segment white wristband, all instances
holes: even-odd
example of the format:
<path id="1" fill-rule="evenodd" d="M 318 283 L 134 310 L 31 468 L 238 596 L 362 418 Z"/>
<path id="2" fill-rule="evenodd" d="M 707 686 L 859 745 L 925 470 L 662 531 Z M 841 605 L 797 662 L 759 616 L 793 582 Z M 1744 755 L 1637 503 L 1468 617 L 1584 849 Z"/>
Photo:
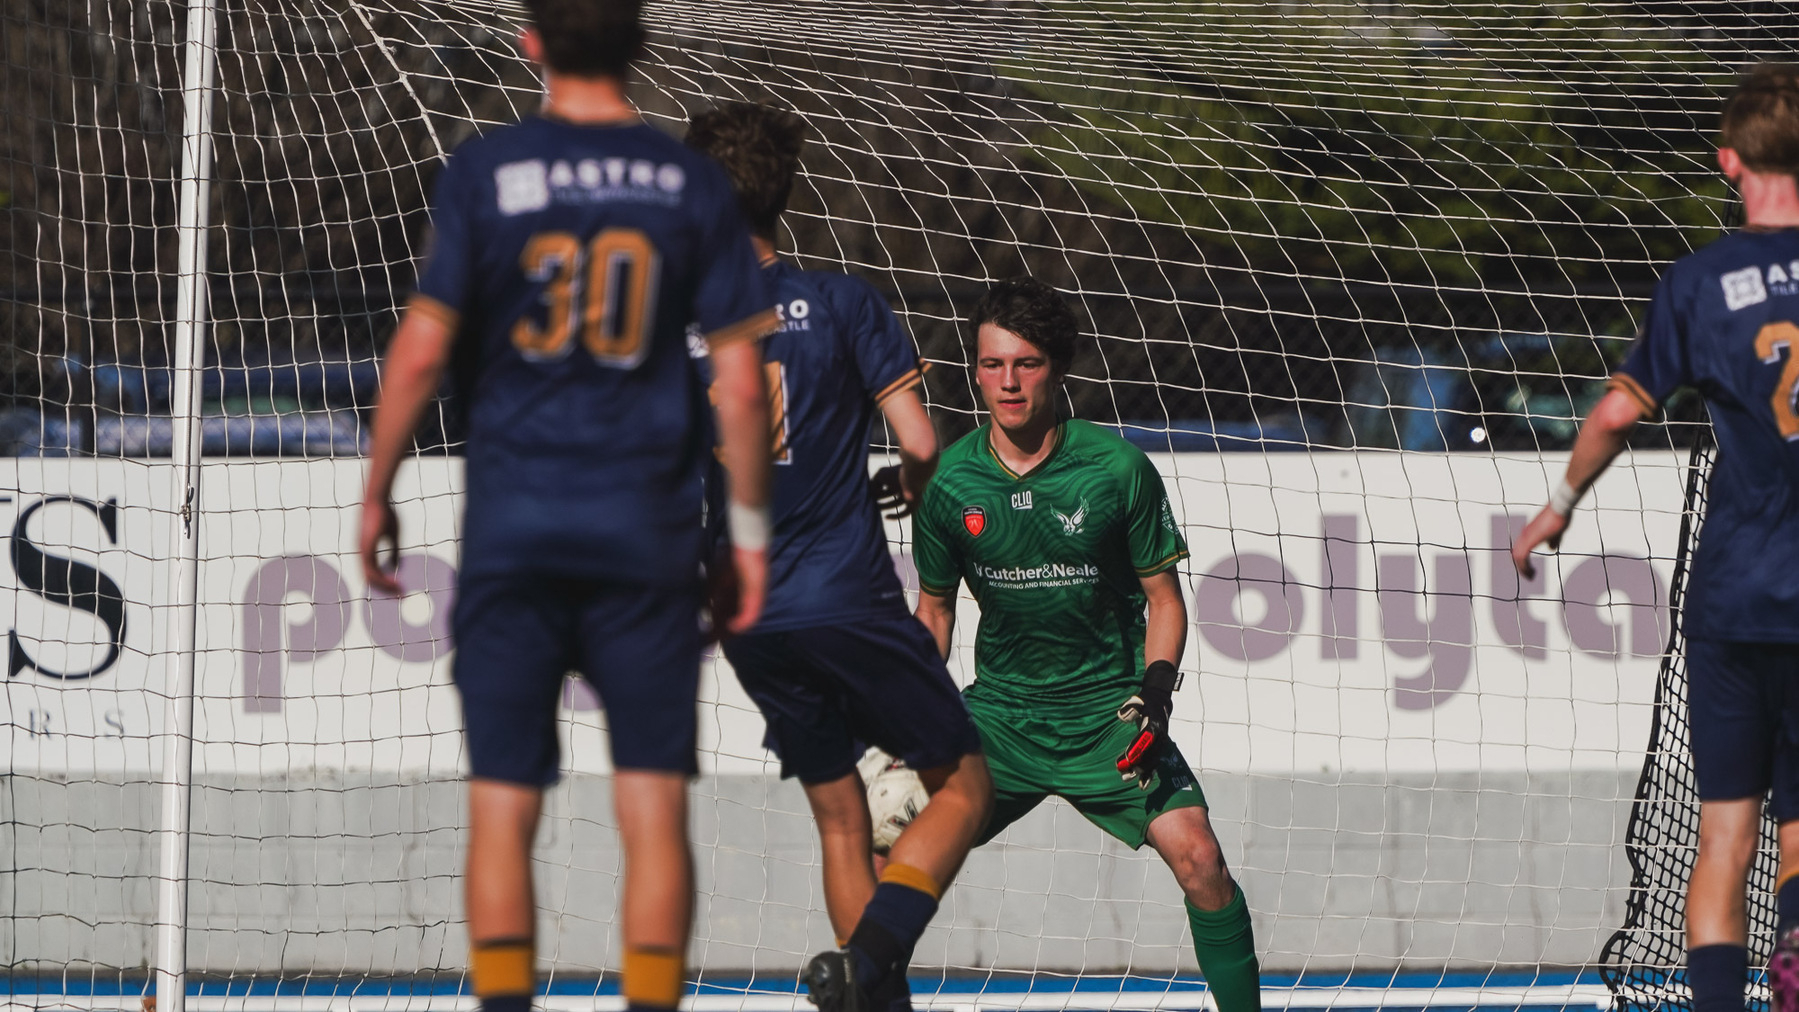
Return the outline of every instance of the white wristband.
<path id="1" fill-rule="evenodd" d="M 732 544 L 736 548 L 751 551 L 765 551 L 772 535 L 768 507 L 751 507 L 733 501 L 728 504 L 727 519 Z"/>
<path id="2" fill-rule="evenodd" d="M 1565 518 L 1570 515 L 1582 497 L 1583 492 L 1576 490 L 1564 477 L 1551 492 L 1548 504 L 1548 508 L 1556 514 Z"/>

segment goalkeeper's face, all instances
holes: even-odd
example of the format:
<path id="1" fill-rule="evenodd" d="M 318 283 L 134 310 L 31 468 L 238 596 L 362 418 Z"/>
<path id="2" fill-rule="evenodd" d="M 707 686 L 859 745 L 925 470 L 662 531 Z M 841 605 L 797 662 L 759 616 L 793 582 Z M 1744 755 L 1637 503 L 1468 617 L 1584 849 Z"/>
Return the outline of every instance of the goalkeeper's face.
<path id="1" fill-rule="evenodd" d="M 985 323 L 979 329 L 977 337 L 976 379 L 985 405 L 996 425 L 1009 432 L 1026 431 L 1055 424 L 1054 397 L 1062 377 L 1043 350 L 1020 336 L 993 323 Z"/>

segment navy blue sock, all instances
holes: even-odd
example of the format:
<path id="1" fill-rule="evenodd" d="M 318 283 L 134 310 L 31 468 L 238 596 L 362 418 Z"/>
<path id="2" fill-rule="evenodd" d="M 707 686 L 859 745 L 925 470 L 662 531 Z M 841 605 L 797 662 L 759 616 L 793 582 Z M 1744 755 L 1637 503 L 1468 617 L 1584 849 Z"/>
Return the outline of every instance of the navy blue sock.
<path id="1" fill-rule="evenodd" d="M 912 950 L 938 909 L 938 900 L 928 893 L 894 881 L 883 881 L 879 885 L 845 947 L 855 961 L 855 973 L 864 988 L 872 990 L 892 972 L 904 972 Z"/>
<path id="2" fill-rule="evenodd" d="M 1696 947 L 1688 951 L 1687 978 L 1692 991 L 1694 1012 L 1744 1012 L 1747 969 L 1747 954 L 1744 946 L 1721 944 Z"/>
<path id="3" fill-rule="evenodd" d="M 1787 879 L 1777 890 L 1777 904 L 1778 922 L 1777 937 L 1783 935 L 1791 928 L 1799 924 L 1799 874 Z"/>
<path id="4" fill-rule="evenodd" d="M 890 974 L 883 987 L 875 996 L 874 1008 L 880 1012 L 913 1012 L 912 997 L 908 982 L 902 965 L 901 972 Z M 909 964 L 909 955 L 905 962 Z"/>
<path id="5" fill-rule="evenodd" d="M 488 997 L 480 999 L 482 1012 L 530 1012 L 532 999 L 530 995 L 507 995 Z"/>

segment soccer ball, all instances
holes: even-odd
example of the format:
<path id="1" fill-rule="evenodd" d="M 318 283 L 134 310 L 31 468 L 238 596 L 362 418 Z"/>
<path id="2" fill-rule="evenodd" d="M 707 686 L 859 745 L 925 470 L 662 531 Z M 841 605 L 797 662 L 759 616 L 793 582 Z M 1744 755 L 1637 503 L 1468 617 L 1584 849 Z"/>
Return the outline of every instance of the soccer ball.
<path id="1" fill-rule="evenodd" d="M 877 748 L 870 747 L 858 764 L 858 771 L 866 787 L 867 801 L 873 829 L 873 849 L 880 854 L 887 853 L 899 836 L 929 801 L 929 795 L 917 773 L 898 760 Z"/>

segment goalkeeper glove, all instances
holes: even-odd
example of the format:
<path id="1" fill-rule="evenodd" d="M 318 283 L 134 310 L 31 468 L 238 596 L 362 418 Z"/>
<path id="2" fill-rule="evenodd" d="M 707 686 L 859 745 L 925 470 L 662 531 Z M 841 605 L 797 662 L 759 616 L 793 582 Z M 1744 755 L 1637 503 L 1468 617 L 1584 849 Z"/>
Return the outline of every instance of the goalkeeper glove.
<path id="1" fill-rule="evenodd" d="M 1168 723 L 1172 709 L 1172 692 L 1180 687 L 1184 676 L 1170 663 L 1158 660 L 1149 664 L 1144 672 L 1142 688 L 1117 711 L 1118 720 L 1137 725 L 1138 733 L 1126 751 L 1117 761 L 1116 766 L 1124 780 L 1137 780 L 1139 789 L 1148 790 L 1154 779 L 1154 766 L 1163 751 L 1161 746 L 1167 737 Z"/>

